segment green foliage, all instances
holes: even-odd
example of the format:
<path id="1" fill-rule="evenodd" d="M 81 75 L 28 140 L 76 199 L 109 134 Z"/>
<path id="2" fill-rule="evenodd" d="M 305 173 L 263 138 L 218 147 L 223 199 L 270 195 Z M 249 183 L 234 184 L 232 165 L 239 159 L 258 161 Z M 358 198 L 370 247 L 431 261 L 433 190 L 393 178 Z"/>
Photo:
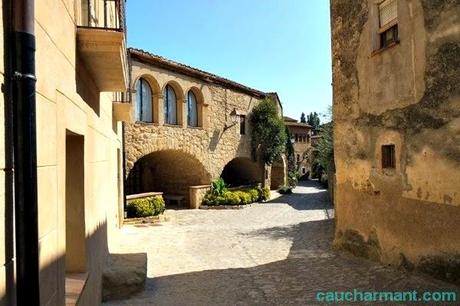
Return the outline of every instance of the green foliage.
<path id="1" fill-rule="evenodd" d="M 333 127 L 332 122 L 322 125 L 319 133 L 320 137 L 318 140 L 317 148 L 318 150 L 317 160 L 320 166 L 327 172 L 331 171 L 335 171 L 334 162 L 333 134 Z"/>
<path id="2" fill-rule="evenodd" d="M 251 198 L 251 202 L 255 202 L 259 200 L 259 191 L 258 193 L 257 189 L 248 189 L 247 192 L 249 194 Z"/>
<path id="3" fill-rule="evenodd" d="M 279 188 L 278 192 L 281 194 L 292 194 L 292 188 L 289 186 L 283 186 Z"/>
<path id="4" fill-rule="evenodd" d="M 320 120 L 319 116 L 317 112 L 314 112 L 307 115 L 307 123 L 311 126 L 313 127 L 313 131 L 317 132 L 320 126 Z"/>
<path id="5" fill-rule="evenodd" d="M 223 198 L 225 199 L 225 204 L 230 205 L 237 205 L 241 203 L 241 200 L 239 196 L 236 192 L 235 192 L 228 191 L 223 194 Z"/>
<path id="6" fill-rule="evenodd" d="M 137 199 L 130 200 L 127 205 L 127 212 L 128 218 L 155 216 L 160 214 L 164 212 L 165 208 L 165 202 L 161 196 L 156 196 L 154 197 L 149 197 Z"/>
<path id="7" fill-rule="evenodd" d="M 219 196 L 223 195 L 227 190 L 224 180 L 222 178 L 218 178 L 220 179 L 214 180 L 211 184 L 211 191 L 213 195 Z"/>
<path id="8" fill-rule="evenodd" d="M 165 202 L 163 198 L 164 197 L 158 196 L 154 197 L 153 196 L 152 202 L 154 209 L 154 215 L 158 215 L 163 213 L 165 210 Z"/>
<path id="9" fill-rule="evenodd" d="M 221 196 L 209 192 L 204 196 L 203 203 L 205 205 L 243 205 L 252 203 L 260 200 L 264 200 L 268 199 L 271 191 L 267 188 L 263 189 L 259 187 L 257 188 L 251 188 L 242 190 L 232 191 L 225 191 Z"/>
<path id="10" fill-rule="evenodd" d="M 295 172 L 297 171 L 297 167 L 295 157 L 295 153 L 293 145 L 291 141 L 292 136 L 287 126 L 285 127 L 286 139 L 286 147 L 285 154 L 286 152 L 287 161 L 288 173 Z M 288 184 L 295 187 L 296 181 L 294 185 L 292 185 L 291 182 Z"/>
<path id="11" fill-rule="evenodd" d="M 246 191 L 235 191 L 234 193 L 238 196 L 240 200 L 240 204 L 248 204 L 252 203 L 252 201 L 251 194 L 250 194 Z"/>
<path id="12" fill-rule="evenodd" d="M 262 201 L 266 201 L 270 199 L 270 189 L 267 187 L 262 188 L 258 187 L 259 195 L 259 199 Z"/>
<path id="13" fill-rule="evenodd" d="M 300 122 L 302 123 L 306 123 L 306 119 L 305 114 L 304 112 L 301 113 Z"/>
<path id="14" fill-rule="evenodd" d="M 256 159 L 258 149 L 260 149 L 264 162 L 268 165 L 270 165 L 285 151 L 286 137 L 284 121 L 279 115 L 274 101 L 268 97 L 254 107 L 250 116 L 250 120 L 252 128 L 252 150 L 253 158 Z"/>
<path id="15" fill-rule="evenodd" d="M 297 186 L 299 174 L 297 170 L 292 170 L 294 171 L 288 171 L 288 185 L 292 187 L 293 187 Z"/>

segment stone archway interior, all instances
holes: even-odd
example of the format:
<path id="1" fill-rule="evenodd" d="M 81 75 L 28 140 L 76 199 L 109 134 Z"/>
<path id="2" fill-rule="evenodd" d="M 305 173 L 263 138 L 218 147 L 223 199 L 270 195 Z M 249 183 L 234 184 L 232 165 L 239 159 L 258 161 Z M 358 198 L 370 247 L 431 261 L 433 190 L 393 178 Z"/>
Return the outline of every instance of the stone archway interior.
<path id="1" fill-rule="evenodd" d="M 235 158 L 228 163 L 224 168 L 222 172 L 221 177 L 229 187 L 233 187 L 237 186 L 258 184 L 262 182 L 262 171 L 257 163 L 253 161 L 248 158 Z"/>
<path id="2" fill-rule="evenodd" d="M 199 160 L 193 156 L 184 152 L 176 150 L 166 150 L 152 153 L 143 157 L 137 161 L 128 176 L 126 184 L 127 194 L 134 194 L 148 192 L 162 192 L 166 194 L 183 195 L 185 199 L 185 203 L 189 203 L 189 187 L 192 186 L 210 184 L 211 177 Z"/>

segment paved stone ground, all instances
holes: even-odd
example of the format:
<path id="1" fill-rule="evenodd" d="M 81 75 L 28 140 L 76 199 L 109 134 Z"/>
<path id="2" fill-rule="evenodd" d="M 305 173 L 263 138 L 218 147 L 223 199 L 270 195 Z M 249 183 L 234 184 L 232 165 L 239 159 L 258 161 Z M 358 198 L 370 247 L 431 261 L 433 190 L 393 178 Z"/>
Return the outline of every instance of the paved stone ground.
<path id="1" fill-rule="evenodd" d="M 294 190 L 294 194 L 282 196 L 267 203 L 258 204 L 239 210 L 167 210 L 170 220 L 160 225 L 128 226 L 123 228 L 122 252 L 148 252 L 148 278 L 145 291 L 128 300 L 106 303 L 108 305 L 316 305 L 315 295 L 319 291 L 342 291 L 346 290 L 397 291 L 409 290 L 428 291 L 455 290 L 460 293 L 459 288 L 418 275 L 396 270 L 344 253 L 330 251 L 334 228 L 333 211 L 329 205 L 327 192 L 315 182 L 306 182 Z"/>

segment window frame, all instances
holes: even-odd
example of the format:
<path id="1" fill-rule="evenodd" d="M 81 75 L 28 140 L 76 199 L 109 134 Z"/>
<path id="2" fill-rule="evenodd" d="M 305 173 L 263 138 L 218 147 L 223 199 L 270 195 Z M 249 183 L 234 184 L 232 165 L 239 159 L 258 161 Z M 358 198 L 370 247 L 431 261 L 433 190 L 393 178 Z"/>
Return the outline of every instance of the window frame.
<path id="1" fill-rule="evenodd" d="M 386 144 L 381 146 L 381 165 L 382 169 L 396 169 L 396 148 L 394 144 Z"/>
<path id="2" fill-rule="evenodd" d="M 178 125 L 178 107 L 177 94 L 174 88 L 169 84 L 167 84 L 164 89 L 164 123 L 167 125 Z M 170 113 L 169 109 L 170 105 L 169 100 L 169 89 L 173 92 L 174 96 L 175 104 L 175 110 L 174 108 L 175 116 L 175 122 L 169 122 L 169 118 L 168 114 Z"/>
<path id="3" fill-rule="evenodd" d="M 392 46 L 399 43 L 399 39 L 398 16 L 398 0 L 384 0 L 377 4 L 378 29 L 378 41 L 379 47 L 376 51 L 383 50 Z M 390 2 L 386 5 L 392 5 L 392 1 L 396 7 L 396 16 L 392 19 L 388 21 L 384 24 L 382 24 L 381 15 L 381 11 L 382 7 L 386 2 Z M 384 39 L 392 32 L 393 38 L 390 40 Z"/>
<path id="4" fill-rule="evenodd" d="M 246 117 L 245 115 L 241 115 L 239 116 L 240 130 L 240 135 L 246 135 Z"/>
<path id="5" fill-rule="evenodd" d="M 200 126 L 199 119 L 199 105 L 197 95 L 191 90 L 189 90 L 187 94 L 187 126 L 190 127 L 198 127 Z M 195 109 L 195 113 L 196 123 L 195 125 L 191 124 L 191 106 L 190 108 L 191 102 L 190 97 L 192 96 L 194 97 Z"/>
<path id="6" fill-rule="evenodd" d="M 141 77 L 136 81 L 135 87 L 136 93 L 136 121 L 139 122 L 149 123 L 153 123 L 154 119 L 153 91 L 152 87 L 148 81 L 145 78 Z M 144 112 L 143 114 L 144 103 L 148 103 L 144 100 L 143 89 L 146 85 L 150 93 L 150 101 L 147 102 L 150 103 L 150 120 L 144 120 Z"/>

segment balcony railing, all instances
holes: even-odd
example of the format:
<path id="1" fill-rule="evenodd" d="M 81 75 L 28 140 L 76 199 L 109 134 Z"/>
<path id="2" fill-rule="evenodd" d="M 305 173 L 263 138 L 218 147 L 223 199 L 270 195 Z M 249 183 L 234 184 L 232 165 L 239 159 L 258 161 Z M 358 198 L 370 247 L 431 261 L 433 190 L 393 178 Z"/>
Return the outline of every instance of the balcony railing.
<path id="1" fill-rule="evenodd" d="M 129 123 L 133 123 L 133 107 L 131 103 L 131 94 L 128 90 L 128 92 L 114 92 L 113 95 L 113 115 L 115 120 L 117 121 L 121 121 Z"/>
<path id="2" fill-rule="evenodd" d="M 124 9 L 124 4 L 123 0 L 87 0 L 82 2 L 81 13 L 81 18 L 80 27 L 84 27 L 106 29 L 116 30 L 121 31 L 125 28 Z"/>

